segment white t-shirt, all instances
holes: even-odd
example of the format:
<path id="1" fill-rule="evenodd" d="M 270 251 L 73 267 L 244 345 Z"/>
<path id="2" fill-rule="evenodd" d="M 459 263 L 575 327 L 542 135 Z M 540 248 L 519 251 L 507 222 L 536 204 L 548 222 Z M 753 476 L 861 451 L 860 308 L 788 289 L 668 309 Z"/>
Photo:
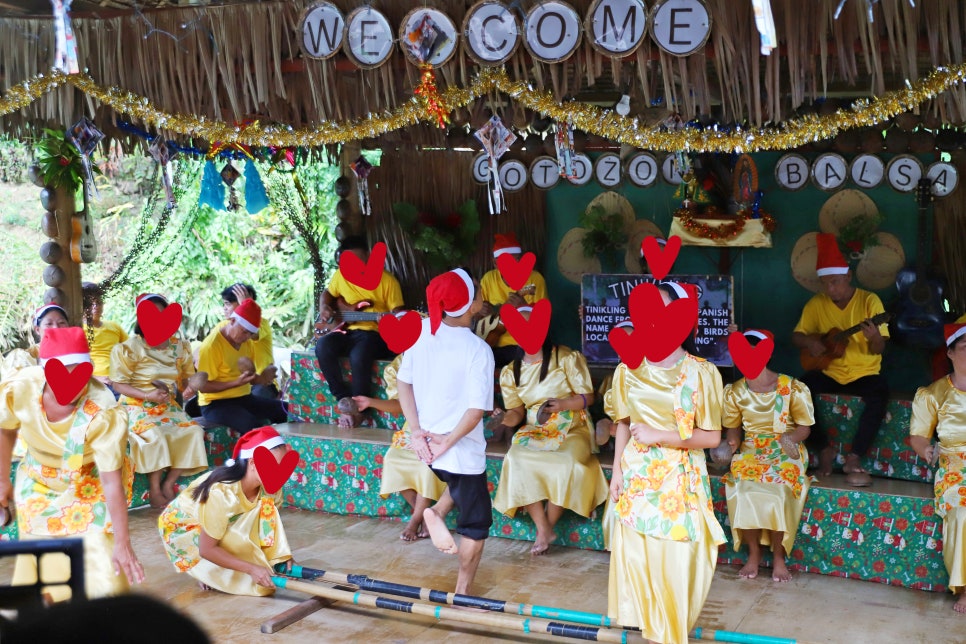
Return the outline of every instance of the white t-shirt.
<path id="1" fill-rule="evenodd" d="M 421 428 L 431 433 L 444 434 L 453 431 L 468 409 L 492 410 L 494 389 L 494 359 L 490 347 L 469 328 L 449 326 L 442 322 L 434 336 L 430 330 L 430 319 L 423 320 L 421 335 L 416 343 L 404 353 L 397 375 L 398 380 L 412 385 Z M 457 474 L 479 474 L 485 472 L 485 443 L 482 419 L 474 429 L 434 461 L 431 467 Z"/>

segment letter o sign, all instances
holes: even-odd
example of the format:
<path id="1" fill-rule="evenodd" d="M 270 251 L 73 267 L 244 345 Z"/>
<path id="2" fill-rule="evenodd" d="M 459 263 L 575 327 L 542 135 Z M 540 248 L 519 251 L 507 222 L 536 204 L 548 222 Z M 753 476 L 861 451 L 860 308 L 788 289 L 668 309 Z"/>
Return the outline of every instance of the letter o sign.
<path id="1" fill-rule="evenodd" d="M 519 160 L 510 160 L 500 165 L 499 170 L 499 176 L 501 185 L 506 192 L 516 192 L 523 188 L 527 181 L 527 170 L 525 165 Z"/>
<path id="2" fill-rule="evenodd" d="M 645 152 L 641 152 L 631 157 L 627 164 L 626 174 L 631 183 L 639 187 L 651 187 L 658 177 L 658 165 L 656 160 L 653 155 Z"/>
<path id="3" fill-rule="evenodd" d="M 593 166 L 591 161 L 588 156 L 582 153 L 574 154 L 573 165 L 575 176 L 568 179 L 573 185 L 584 185 L 588 183 L 592 177 L 593 171 Z"/>
<path id="4" fill-rule="evenodd" d="M 661 0 L 652 8 L 650 25 L 651 35 L 661 49 L 674 56 L 688 56 L 704 46 L 710 34 L 712 19 L 707 7 L 702 0 Z"/>

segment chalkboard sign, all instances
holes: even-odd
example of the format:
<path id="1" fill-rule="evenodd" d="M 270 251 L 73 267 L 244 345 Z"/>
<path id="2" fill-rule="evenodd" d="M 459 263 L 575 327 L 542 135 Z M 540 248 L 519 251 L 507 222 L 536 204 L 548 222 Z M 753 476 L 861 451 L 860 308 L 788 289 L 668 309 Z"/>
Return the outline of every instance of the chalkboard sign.
<path id="1" fill-rule="evenodd" d="M 581 286 L 581 300 L 583 307 L 583 318 L 581 322 L 582 352 L 589 363 L 596 364 L 617 364 L 619 359 L 607 339 L 611 329 L 618 323 L 629 317 L 628 306 L 629 295 L 635 286 L 642 283 L 653 283 L 657 281 L 651 275 L 629 274 L 584 274 Z M 668 275 L 664 281 L 674 281 L 697 285 L 699 295 L 699 313 L 697 334 L 694 339 L 696 354 L 720 366 L 733 366 L 727 345 L 728 327 L 733 321 L 733 277 L 723 275 Z"/>

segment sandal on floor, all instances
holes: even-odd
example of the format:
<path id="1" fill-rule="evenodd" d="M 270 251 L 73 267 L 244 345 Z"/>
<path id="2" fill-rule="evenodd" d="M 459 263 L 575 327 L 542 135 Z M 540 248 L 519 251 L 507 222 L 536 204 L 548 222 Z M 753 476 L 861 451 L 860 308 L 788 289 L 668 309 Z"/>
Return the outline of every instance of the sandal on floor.
<path id="1" fill-rule="evenodd" d="M 872 485 L 872 480 L 870 475 L 866 472 L 853 472 L 846 474 L 846 481 L 848 485 L 855 487 L 867 487 Z"/>

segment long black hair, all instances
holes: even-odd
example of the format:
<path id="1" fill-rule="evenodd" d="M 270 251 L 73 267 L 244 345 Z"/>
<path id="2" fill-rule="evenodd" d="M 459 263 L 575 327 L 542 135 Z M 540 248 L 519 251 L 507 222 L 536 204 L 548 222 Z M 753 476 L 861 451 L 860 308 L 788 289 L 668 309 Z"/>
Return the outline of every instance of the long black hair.
<path id="1" fill-rule="evenodd" d="M 215 483 L 233 483 L 241 480 L 244 476 L 247 470 L 249 459 L 239 459 L 231 465 L 221 465 L 214 469 L 207 478 L 198 485 L 192 492 L 193 499 L 197 502 L 204 503 L 208 501 L 210 489 Z"/>
<path id="2" fill-rule="evenodd" d="M 542 360 L 539 378 L 539 382 L 543 381 L 547 375 L 552 357 L 554 361 L 558 361 L 557 351 L 557 347 L 547 338 L 544 343 L 541 350 L 542 356 Z M 519 386 L 520 380 L 521 367 L 523 360 L 523 350 L 521 349 L 517 358 L 513 360 L 512 367 L 515 385 Z"/>

